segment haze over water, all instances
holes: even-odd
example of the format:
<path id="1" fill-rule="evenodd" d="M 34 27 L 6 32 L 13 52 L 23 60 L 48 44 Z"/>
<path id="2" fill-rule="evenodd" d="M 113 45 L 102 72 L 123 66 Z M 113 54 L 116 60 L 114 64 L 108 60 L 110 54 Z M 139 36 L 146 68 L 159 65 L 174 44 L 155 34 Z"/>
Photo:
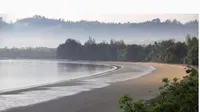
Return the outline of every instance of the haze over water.
<path id="1" fill-rule="evenodd" d="M 123 69 L 118 69 L 110 64 L 106 63 L 108 64 L 101 65 L 97 62 L 81 62 L 79 61 L 75 62 L 63 60 L 0 60 L 0 111 L 12 108 L 31 105 L 59 98 L 76 94 L 85 91 L 89 91 L 93 89 L 105 87 L 110 85 L 111 83 L 128 80 L 142 76 L 152 72 L 156 68 L 149 66 L 143 66 L 130 64 L 120 65 Z M 36 87 L 31 89 L 26 88 Z M 70 80 L 71 79 L 78 79 L 76 80 Z M 40 86 L 44 84 L 46 86 Z M 56 83 L 61 82 L 63 83 Z"/>
<path id="2" fill-rule="evenodd" d="M 39 85 L 42 84 L 51 83 L 63 80 L 68 80 L 81 77 L 87 76 L 110 69 L 110 67 L 97 65 L 78 63 L 80 64 L 73 64 L 77 62 L 61 61 L 40 60 L 0 60 L 0 91 L 2 90 L 6 90 L 20 88 L 31 86 Z"/>

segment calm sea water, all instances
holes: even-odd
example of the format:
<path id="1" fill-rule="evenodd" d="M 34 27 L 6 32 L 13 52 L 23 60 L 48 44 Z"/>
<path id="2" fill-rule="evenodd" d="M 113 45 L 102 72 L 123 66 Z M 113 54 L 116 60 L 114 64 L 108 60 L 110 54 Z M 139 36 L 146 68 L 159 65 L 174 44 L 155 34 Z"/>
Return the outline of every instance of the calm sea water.
<path id="1" fill-rule="evenodd" d="M 55 61 L 47 60 L 0 60 L 0 91 L 20 88 L 37 85 L 43 84 L 57 82 L 55 81 L 68 80 L 73 79 L 81 77 L 93 75 L 93 74 L 107 70 L 112 68 L 107 66 L 97 65 L 86 63 L 63 61 L 53 60 Z"/>
<path id="2" fill-rule="evenodd" d="M 63 60 L 0 60 L 0 92 L 4 91 L 29 87 L 36 86 L 43 84 L 55 83 L 59 81 L 64 81 L 72 79 L 80 78 L 81 76 L 86 78 L 76 80 L 82 83 L 78 85 L 60 86 L 53 86 L 45 87 L 46 89 L 33 90 L 10 94 L 0 94 L 0 111 L 12 108 L 31 105 L 39 103 L 48 101 L 54 99 L 72 95 L 85 91 L 89 91 L 93 89 L 105 87 L 109 85 L 114 82 L 123 81 L 136 78 L 147 74 L 152 72 L 155 68 L 148 66 L 143 66 L 132 64 L 119 64 L 122 68 L 116 72 L 109 75 L 105 71 L 111 71 L 117 68 L 109 66 L 103 65 L 96 65 L 99 63 L 89 62 L 71 62 Z M 98 74 L 103 73 L 95 77 L 86 77 Z"/>

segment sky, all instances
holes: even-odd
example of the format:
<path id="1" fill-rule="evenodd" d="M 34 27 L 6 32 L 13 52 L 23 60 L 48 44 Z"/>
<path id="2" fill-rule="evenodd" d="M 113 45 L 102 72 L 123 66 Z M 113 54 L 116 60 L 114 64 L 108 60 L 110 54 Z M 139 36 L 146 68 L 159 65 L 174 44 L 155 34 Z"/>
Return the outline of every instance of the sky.
<path id="1" fill-rule="evenodd" d="M 29 17 L 36 15 L 40 15 L 44 16 L 48 18 L 53 18 L 57 19 L 61 18 L 65 20 L 77 21 L 84 20 L 106 22 L 124 23 L 125 22 L 143 22 L 149 20 L 155 19 L 156 18 L 160 18 L 162 22 L 168 19 L 172 20 L 176 19 L 181 22 L 184 23 L 189 21 L 198 19 L 198 7 L 197 3 L 192 0 L 188 1 L 180 0 L 166 0 L 168 1 L 154 0 L 0 0 L 0 16 L 7 22 L 14 22 L 18 19 Z M 29 46 L 23 43 L 29 44 L 33 46 L 38 46 L 46 44 L 46 40 L 39 38 L 34 37 L 34 40 L 37 40 L 37 42 L 29 39 L 30 40 L 15 38 L 17 39 L 3 38 L 0 41 L 0 47 L 3 47 L 7 45 L 7 43 L 13 43 L 10 45 L 18 46 L 22 45 Z M 57 45 L 53 39 L 49 39 L 48 45 L 53 46 Z M 60 43 L 64 40 L 57 40 L 57 43 Z M 33 43 L 27 43 L 31 41 Z"/>
<path id="2" fill-rule="evenodd" d="M 85 14 L 62 14 L 58 15 L 57 13 L 52 13 L 48 15 L 48 13 L 43 13 L 45 14 L 39 14 L 40 15 L 44 16 L 48 18 L 53 18 L 57 19 L 61 18 L 65 20 L 70 20 L 74 21 L 85 20 L 94 21 L 96 20 L 102 22 L 113 22 L 117 23 L 119 22 L 123 23 L 130 22 L 143 22 L 149 20 L 155 19 L 156 18 L 160 18 L 162 22 L 168 19 L 172 20 L 175 19 L 176 19 L 183 23 L 185 23 L 189 21 L 198 19 L 198 15 L 196 14 L 87 14 L 89 13 Z M 31 17 L 37 14 L 38 16 L 38 14 L 39 13 L 34 14 L 30 15 L 32 14 L 18 13 L 2 13 L 4 14 L 0 14 L 6 22 L 14 22 L 18 19 L 22 18 Z"/>
<path id="3" fill-rule="evenodd" d="M 4 20 L 8 22 L 13 21 L 13 22 L 21 18 L 30 17 L 37 14 L 37 15 L 41 15 L 50 18 L 54 18 L 58 19 L 61 18 L 67 20 L 78 21 L 83 19 L 84 20 L 88 20 L 92 21 L 97 20 L 103 22 L 138 22 L 142 22 L 147 20 L 151 20 L 155 18 L 159 18 L 163 21 L 167 19 L 176 19 L 184 23 L 188 21 L 198 19 L 198 17 L 197 13 L 195 14 L 188 14 L 186 10 L 185 13 L 181 13 L 174 11 L 172 14 L 169 10 L 166 14 L 165 11 L 161 13 L 159 10 L 154 10 L 152 11 L 144 8 L 149 4 L 147 3 L 143 3 L 129 2 L 132 0 L 0 0 L 0 16 L 3 16 Z M 141 4 L 145 7 L 142 7 L 143 10 L 137 10 L 139 4 Z M 155 6 L 158 8 L 161 6 Z"/>

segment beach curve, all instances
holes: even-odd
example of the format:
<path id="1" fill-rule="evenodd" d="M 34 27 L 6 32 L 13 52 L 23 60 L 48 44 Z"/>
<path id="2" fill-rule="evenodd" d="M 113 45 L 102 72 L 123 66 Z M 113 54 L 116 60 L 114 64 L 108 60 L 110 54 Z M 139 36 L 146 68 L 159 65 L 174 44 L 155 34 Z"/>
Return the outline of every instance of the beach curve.
<path id="1" fill-rule="evenodd" d="M 52 105 L 51 104 L 55 104 L 55 101 L 56 102 L 60 102 L 61 100 L 61 105 L 64 104 L 62 105 L 66 104 L 67 105 L 63 107 L 59 108 L 55 105 L 52 107 L 56 107 L 55 108 L 60 110 L 60 112 L 64 111 L 63 112 L 68 110 L 71 112 L 72 112 L 75 110 L 77 111 L 78 108 L 76 108 L 69 106 L 72 104 L 67 103 L 69 101 L 66 99 L 73 99 L 75 100 L 76 102 L 76 98 L 74 99 L 75 95 L 76 96 L 84 96 L 84 97 L 77 97 L 81 99 L 85 97 L 86 97 L 89 98 L 88 101 L 84 100 L 82 100 L 88 102 L 90 103 L 92 99 L 96 101 L 98 102 L 98 100 L 101 102 L 106 102 L 108 101 L 104 99 L 106 98 L 98 99 L 99 96 L 94 98 L 93 96 L 98 95 L 103 92 L 107 93 L 105 97 L 110 96 L 110 98 L 107 99 L 110 99 L 112 102 L 113 98 L 113 96 L 116 96 L 116 93 L 117 93 L 118 97 L 116 97 L 113 99 L 117 100 L 116 98 L 120 98 L 119 97 L 121 94 L 118 93 L 133 93 L 129 91 L 131 90 L 123 90 L 128 88 L 130 89 L 130 83 L 131 81 L 131 86 L 133 86 L 133 89 L 135 85 L 134 82 L 138 82 L 137 80 L 146 77 L 152 76 L 150 75 L 144 75 L 146 76 L 141 76 L 136 80 L 136 79 L 131 79 L 127 81 L 123 81 L 114 83 L 110 85 L 106 85 L 107 87 L 104 86 L 104 88 L 98 87 L 101 89 L 94 89 L 90 91 L 88 91 L 86 87 L 85 89 L 87 90 L 85 91 L 78 94 L 76 94 L 72 96 L 67 96 L 63 98 L 61 98 L 54 100 L 31 106 L 28 106 L 26 107 L 28 110 L 25 109 L 25 110 L 29 112 L 29 111 L 32 112 L 32 110 L 39 111 L 37 112 L 43 111 L 44 112 L 44 109 L 52 108 L 50 107 L 48 105 L 50 104 L 52 106 Z M 152 74 L 159 70 L 158 67 L 156 66 L 158 65 L 154 66 L 156 64 L 151 64 L 137 63 L 127 63 L 125 64 L 131 65 L 135 64 L 145 66 L 153 66 L 157 68 L 158 70 L 154 70 L 156 71 L 150 74 Z M 84 106 L 84 104 L 83 103 L 81 107 L 77 101 L 77 105 L 79 105 L 81 109 L 82 108 L 88 109 L 88 111 L 93 110 L 93 107 Z M 23 112 L 23 110 L 25 107 L 20 107 L 22 108 L 15 108 L 10 110 L 6 110 L 9 111 L 14 112 L 18 112 L 19 110 Z M 116 109 L 117 104 L 113 102 L 112 106 L 109 108 L 113 109 Z M 124 70 L 119 71 L 121 70 L 115 71 L 119 73 L 121 72 L 123 73 L 128 71 L 126 70 L 122 69 Z M 117 63 L 108 63 L 111 64 L 115 64 L 119 63 L 123 65 L 123 63 L 119 62 L 115 62 Z M 64 107 L 68 106 L 72 108 L 63 109 Z M 120 87 L 122 90 L 120 92 L 115 90 L 118 90 Z M 97 105 L 93 104 L 95 105 L 91 104 L 95 107 L 98 108 Z M 45 108 L 41 107 L 42 106 L 46 107 L 47 105 L 48 107 L 49 108 Z M 90 94 L 85 96 L 85 93 L 89 93 Z M 104 105 L 99 105 L 100 107 L 104 106 L 107 107 Z M 78 83 L 72 82 L 76 85 Z M 111 96 L 109 95 L 112 93 L 114 94 Z M 90 97 L 89 96 L 93 97 L 92 98 L 91 100 Z M 34 109 L 30 107 L 35 107 Z M 63 84 L 59 85 L 62 86 L 63 86 Z M 127 85 L 128 83 L 128 86 L 123 86 L 126 85 Z M 147 85 L 151 85 L 151 83 Z M 137 93 L 136 91 L 133 92 Z M 74 104 L 76 105 L 75 103 L 71 103 Z M 114 72 L 113 72 L 114 74 L 116 73 Z M 145 83 L 142 84 L 145 85 Z M 118 86 L 117 88 L 115 87 Z M 101 92 L 96 92 L 99 91 Z M 117 92 L 115 93 L 112 92 Z M 98 88 L 97 86 L 96 88 Z M 101 108 L 100 110 L 102 110 Z M 141 84 L 141 81 L 140 82 Z M 111 89 L 108 89 L 109 88 Z M 113 91 L 114 90 L 116 91 Z M 94 104 L 94 101 L 93 102 Z M 112 107 L 113 106 L 115 107 Z M 59 109 L 62 109 L 62 110 Z"/>

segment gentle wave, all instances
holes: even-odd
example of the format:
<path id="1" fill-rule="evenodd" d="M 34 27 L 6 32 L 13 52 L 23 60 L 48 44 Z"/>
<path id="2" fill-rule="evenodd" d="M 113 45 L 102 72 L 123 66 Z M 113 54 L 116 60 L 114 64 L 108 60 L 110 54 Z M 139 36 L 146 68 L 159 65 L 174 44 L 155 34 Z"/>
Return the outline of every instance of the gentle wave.
<path id="1" fill-rule="evenodd" d="M 151 66 L 141 66 L 135 65 L 133 68 L 140 71 L 136 72 L 127 72 L 127 73 L 111 75 L 112 76 L 107 75 L 105 71 L 100 73 L 95 74 L 97 75 L 101 74 L 100 77 L 88 77 L 88 79 L 85 78 L 79 81 L 82 81 L 82 84 L 73 86 L 69 86 L 51 87 L 45 87 L 49 89 L 47 89 L 34 91 L 28 91 L 20 93 L 21 94 L 0 95 L 0 111 L 15 107 L 26 106 L 43 102 L 59 98 L 76 94 L 84 91 L 88 91 L 92 90 L 96 88 L 100 88 L 108 86 L 112 83 L 120 81 L 124 81 L 127 80 L 132 79 L 146 75 L 150 73 L 155 70 L 155 68 Z M 115 68 L 116 69 L 113 68 L 112 70 L 108 70 L 111 71 L 117 69 Z M 122 68 L 124 67 L 125 68 L 127 67 L 121 66 Z"/>
<path id="2" fill-rule="evenodd" d="M 13 91 L 21 90 L 33 88 L 43 86 L 54 84 L 60 83 L 76 79 L 85 78 L 98 75 L 104 73 L 112 71 L 117 69 L 117 66 L 113 66 L 109 65 L 111 66 L 104 64 L 105 65 L 101 64 L 96 64 L 94 65 L 98 65 L 111 67 L 113 68 L 104 71 L 98 72 L 93 74 L 85 75 L 77 77 L 70 78 L 66 79 L 60 80 L 49 82 L 44 83 L 40 84 L 35 84 L 30 86 L 26 86 L 17 88 L 10 89 L 0 90 L 0 93 L 3 93 Z M 81 62 L 83 63 L 81 64 L 91 64 L 89 63 Z M 78 62 L 72 62 L 76 64 L 77 63 L 78 65 Z M 11 60 L 10 60 L 8 61 L 13 61 Z M 70 63 L 72 63 L 71 61 Z"/>

